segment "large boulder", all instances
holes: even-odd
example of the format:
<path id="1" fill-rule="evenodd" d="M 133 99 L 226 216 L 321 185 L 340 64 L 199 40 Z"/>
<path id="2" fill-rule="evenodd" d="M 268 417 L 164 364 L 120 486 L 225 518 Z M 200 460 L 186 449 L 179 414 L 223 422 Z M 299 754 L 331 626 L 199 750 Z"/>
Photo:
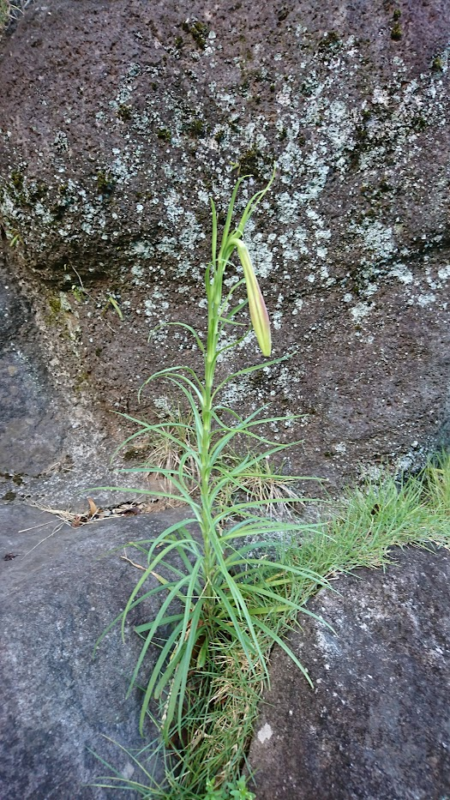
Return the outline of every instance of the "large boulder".
<path id="1" fill-rule="evenodd" d="M 292 360 L 231 386 L 225 399 L 239 407 L 274 400 L 278 409 L 306 415 L 287 431 L 306 442 L 292 457 L 295 468 L 339 481 L 359 463 L 419 454 L 433 442 L 448 415 L 450 270 L 447 167 L 450 138 L 448 76 L 449 17 L 444 0 L 402 3 L 298 0 L 287 4 L 188 1 L 106 0 L 39 0 L 28 7 L 13 33 L 0 43 L 0 216 L 7 262 L 24 283 L 58 372 L 69 373 L 71 384 L 90 393 L 93 408 L 136 411 L 136 389 L 152 370 L 175 359 L 199 364 L 189 336 L 162 329 L 148 346 L 148 329 L 165 320 L 181 319 L 203 326 L 202 274 L 209 252 L 210 219 L 209 196 L 213 194 L 223 212 L 237 174 L 253 174 L 244 196 L 263 185 L 276 161 L 278 178 L 247 234 L 273 319 L 275 355 L 292 352 Z M 159 387 L 147 400 L 143 413 L 159 413 L 167 404 L 167 389 Z M 239 350 L 234 367 L 256 357 L 252 347 Z"/>
<path id="2" fill-rule="evenodd" d="M 111 797 L 111 790 L 93 789 L 91 783 L 109 771 L 93 753 L 108 761 L 123 777 L 141 780 L 142 776 L 131 758 L 120 750 L 120 745 L 135 754 L 152 740 L 156 731 L 148 724 L 144 740 L 138 733 L 140 693 L 135 691 L 126 699 L 130 679 L 140 651 L 140 642 L 127 625 L 125 644 L 121 639 L 120 626 L 115 626 L 103 641 L 94 659 L 94 647 L 98 638 L 123 608 L 141 572 L 120 558 L 128 541 L 152 537 L 177 518 L 177 510 L 160 514 L 105 519 L 75 528 L 66 525 L 56 516 L 22 504 L 0 505 L 0 563 L 2 647 L 0 657 L 2 700 L 0 707 L 0 795 L 3 800 L 61 800 L 67 798 L 106 800 Z M 157 780 L 164 776 L 163 760 L 153 749 L 140 757 Z M 156 606 L 152 603 L 129 620 L 136 624 L 153 617 Z M 148 668 L 158 653 L 156 649 L 148 657 Z M 117 797 L 133 797 L 127 791 Z"/>
<path id="3" fill-rule="evenodd" d="M 392 551 L 396 563 L 384 572 L 363 570 L 353 576 L 343 577 L 333 584 L 337 592 L 322 591 L 308 607 L 332 626 L 333 632 L 311 618 L 301 622 L 304 629 L 290 636 L 290 646 L 309 671 L 315 687 L 312 691 L 303 677 L 284 653 L 277 651 L 271 663 L 271 689 L 265 696 L 250 752 L 250 768 L 255 771 L 257 800 L 440 800 L 447 796 L 450 785 L 450 723 L 448 711 L 448 689 L 450 677 L 450 623 L 448 612 L 450 597 L 450 556 L 445 548 L 435 553 L 409 548 L 402 552 Z"/>

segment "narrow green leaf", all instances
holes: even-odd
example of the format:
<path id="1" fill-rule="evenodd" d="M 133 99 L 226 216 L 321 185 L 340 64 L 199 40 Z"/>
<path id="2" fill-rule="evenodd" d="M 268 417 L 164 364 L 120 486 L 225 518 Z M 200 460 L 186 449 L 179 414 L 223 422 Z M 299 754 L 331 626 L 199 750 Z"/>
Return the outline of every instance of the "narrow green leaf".
<path id="1" fill-rule="evenodd" d="M 154 333 L 165 327 L 171 327 L 175 326 L 180 327 L 186 330 L 191 333 L 195 340 L 197 345 L 203 354 L 205 352 L 205 348 L 195 329 L 191 326 L 189 324 L 178 321 L 170 322 L 164 321 L 152 330 L 149 335 L 149 342 Z"/>
<path id="2" fill-rule="evenodd" d="M 238 289 L 245 285 L 245 279 L 241 278 L 231 287 L 219 310 L 219 315 L 222 316 L 225 312 L 225 310 L 229 304 L 233 295 L 236 291 Z M 239 305 L 243 308 L 248 304 L 248 300 L 244 299 Z M 230 317 L 230 314 L 226 315 Z"/>
<path id="3" fill-rule="evenodd" d="M 240 590 L 232 576 L 228 570 L 223 556 L 221 544 L 213 528 L 211 531 L 211 542 L 214 548 L 217 561 L 221 571 L 221 575 L 228 587 L 235 603 L 237 612 L 246 620 L 250 637 L 253 641 L 258 658 L 262 664 L 263 658 L 259 644 L 245 600 Z M 250 665 L 253 662 L 249 660 Z"/>
<path id="4" fill-rule="evenodd" d="M 257 618 L 254 619 L 255 625 L 257 627 L 265 633 L 267 637 L 282 648 L 293 662 L 300 670 L 312 688 L 313 688 L 313 684 L 306 668 L 301 663 L 283 639 L 277 635 L 275 631 Z"/>
<path id="5" fill-rule="evenodd" d="M 178 613 L 180 614 L 175 614 L 164 617 L 161 621 L 161 626 L 164 627 L 171 625 L 175 622 L 180 622 L 183 618 L 183 613 Z M 153 623 L 149 622 L 144 624 L 140 625 L 134 627 L 135 632 L 139 635 L 146 633 L 151 627 Z M 156 643 L 156 637 L 155 639 L 155 645 Z"/>
<path id="6" fill-rule="evenodd" d="M 245 209 L 237 228 L 237 232 L 239 236 L 243 235 L 247 223 L 256 208 L 270 188 L 275 178 L 276 172 L 276 167 L 274 167 L 270 178 L 265 188 L 256 193 L 250 200 Z"/>
<path id="7" fill-rule="evenodd" d="M 215 264 L 217 259 L 217 243 L 218 223 L 217 214 L 215 205 L 214 200 L 210 197 L 210 201 L 212 216 L 212 248 L 211 253 L 212 259 L 212 263 Z M 206 285 L 207 291 L 209 284 L 209 280 Z M 207 277 L 209 278 L 209 273 Z"/>
<path id="8" fill-rule="evenodd" d="M 257 584 L 252 584 L 248 582 L 243 582 L 243 587 L 245 587 L 245 594 L 254 595 L 258 597 L 266 597 L 279 603 L 282 599 L 283 604 L 299 613 L 302 610 L 300 605 L 284 597 L 281 597 L 274 592 L 267 589 L 265 589 Z"/>
<path id="9" fill-rule="evenodd" d="M 184 667 L 181 671 L 181 680 L 179 689 L 178 708 L 178 730 L 181 736 L 183 727 L 183 707 L 185 695 L 187 687 L 188 677 L 190 670 L 193 666 L 193 653 L 201 630 L 199 630 L 203 608 L 203 603 L 201 598 L 196 603 L 190 622 L 190 628 L 186 643 L 186 651 L 184 661 Z M 166 723 L 169 724 L 168 718 Z"/>
<path id="10" fill-rule="evenodd" d="M 200 402 L 202 398 L 201 384 L 195 372 L 191 368 L 184 366 L 173 366 L 152 374 L 141 386 L 138 393 L 138 399 L 140 399 L 143 389 L 151 382 L 152 382 L 158 378 L 173 379 L 176 377 L 177 380 L 185 382 L 197 396 Z M 181 372 L 184 370 L 196 380 L 197 385 Z"/>
<path id="11" fill-rule="evenodd" d="M 288 354 L 281 357 L 242 369 L 228 376 L 218 385 L 213 394 L 213 400 L 219 392 L 230 382 L 238 378 L 252 373 L 282 362 L 291 358 L 293 354 Z"/>
<path id="12" fill-rule="evenodd" d="M 152 685 L 152 679 L 153 675 L 158 674 L 167 657 L 179 635 L 181 625 L 179 623 L 170 635 L 152 671 L 152 676 L 147 687 L 143 702 L 143 706 L 147 708 L 151 697 L 152 688 L 149 693 L 148 687 Z M 149 632 L 146 637 L 131 678 L 130 685 L 127 695 L 128 697 L 130 692 L 136 685 L 137 679 L 143 663 L 144 659 L 153 640 Z"/>
<path id="13" fill-rule="evenodd" d="M 240 186 L 244 180 L 244 176 L 239 178 L 233 190 L 231 198 L 229 205 L 225 224 L 222 237 L 221 252 L 223 258 L 226 247 L 226 243 L 228 238 L 235 204 L 238 191 Z M 219 256 L 220 259 L 220 253 Z"/>
<path id="14" fill-rule="evenodd" d="M 174 500 L 180 502 L 187 502 L 192 507 L 193 502 L 191 498 L 187 499 L 180 495 L 176 495 L 169 492 L 159 491 L 147 489 L 142 489 L 118 486 L 120 487 L 104 486 L 98 486 L 87 489 L 88 492 L 99 491 L 117 491 L 131 493 L 134 495 L 141 495 Z"/>

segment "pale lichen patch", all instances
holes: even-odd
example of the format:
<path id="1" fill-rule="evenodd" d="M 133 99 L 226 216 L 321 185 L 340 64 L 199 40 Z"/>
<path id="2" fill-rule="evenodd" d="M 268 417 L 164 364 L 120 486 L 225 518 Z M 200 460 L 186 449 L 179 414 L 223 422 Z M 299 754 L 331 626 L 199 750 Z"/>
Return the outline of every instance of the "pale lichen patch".
<path id="1" fill-rule="evenodd" d="M 351 307 L 350 312 L 352 319 L 355 324 L 360 324 L 368 316 L 372 309 L 371 305 L 364 302 L 360 302 L 352 308 Z"/>
<path id="2" fill-rule="evenodd" d="M 258 732 L 257 735 L 258 740 L 262 745 L 271 739 L 273 735 L 273 731 L 271 726 L 267 722 Z"/>

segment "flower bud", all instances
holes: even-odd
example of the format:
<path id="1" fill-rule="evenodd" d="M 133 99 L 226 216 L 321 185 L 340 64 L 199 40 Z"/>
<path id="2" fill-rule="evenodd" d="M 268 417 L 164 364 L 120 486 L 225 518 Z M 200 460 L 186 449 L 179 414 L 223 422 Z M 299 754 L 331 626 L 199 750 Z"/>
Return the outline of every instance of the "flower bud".
<path id="1" fill-rule="evenodd" d="M 243 268 L 247 289 L 250 315 L 254 331 L 256 335 L 259 346 L 264 356 L 271 356 L 271 338 L 270 323 L 268 313 L 253 267 L 247 247 L 241 240 L 236 238 L 231 241 L 236 247 Z"/>

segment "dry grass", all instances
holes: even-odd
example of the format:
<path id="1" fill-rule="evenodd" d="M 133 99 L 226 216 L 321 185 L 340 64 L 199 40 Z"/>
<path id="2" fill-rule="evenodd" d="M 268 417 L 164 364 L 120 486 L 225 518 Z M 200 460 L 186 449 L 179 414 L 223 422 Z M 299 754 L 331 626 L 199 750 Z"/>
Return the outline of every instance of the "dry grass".
<path id="1" fill-rule="evenodd" d="M 253 470 L 249 470 L 247 474 L 243 474 L 241 481 L 247 500 L 256 500 L 267 505 L 262 513 L 280 519 L 293 518 L 300 509 L 298 503 L 302 504 L 303 500 L 293 486 L 298 483 L 298 476 L 292 478 L 288 475 L 278 474 L 271 465 L 269 459 L 264 459 Z"/>
<path id="2" fill-rule="evenodd" d="M 14 2 L 11 0 L 0 0 L 0 40 L 7 29 L 9 24 L 14 20 L 16 20 L 23 14 L 27 7 L 31 4 L 32 0 L 15 0 Z"/>
<path id="3" fill-rule="evenodd" d="M 7 0 L 0 0 L 0 36 L 2 35 L 10 19 L 11 13 L 11 3 Z"/>

